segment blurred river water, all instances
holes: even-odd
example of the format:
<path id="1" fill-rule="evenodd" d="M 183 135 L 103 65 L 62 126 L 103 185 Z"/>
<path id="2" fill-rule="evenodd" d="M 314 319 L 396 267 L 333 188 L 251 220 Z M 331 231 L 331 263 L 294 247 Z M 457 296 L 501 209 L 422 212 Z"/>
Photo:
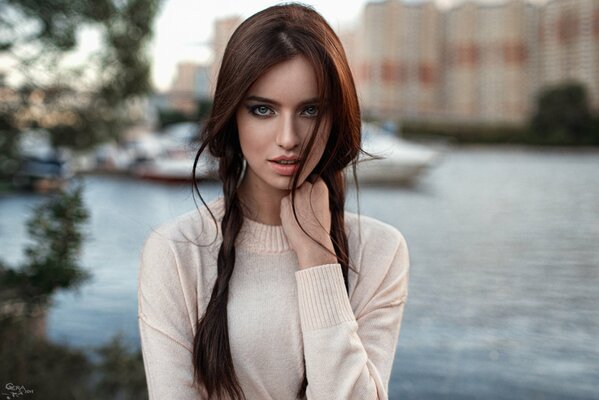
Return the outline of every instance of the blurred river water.
<path id="1" fill-rule="evenodd" d="M 405 236 L 410 250 L 411 266 L 409 293 L 390 385 L 390 399 L 599 399 L 599 149 L 536 148 L 517 146 L 450 146 L 440 164 L 413 187 L 388 187 L 360 186 L 360 212 L 396 226 Z M 55 341 L 87 349 L 104 343 L 119 332 L 132 347 L 139 347 L 136 294 L 139 253 L 144 240 L 152 227 L 195 207 L 189 187 L 157 184 L 120 177 L 85 176 L 84 200 L 91 213 L 81 262 L 94 276 L 76 292 L 58 293 L 48 319 L 48 337 Z M 45 200 L 42 196 L 18 194 L 0 197 L 0 257 L 13 266 L 23 259 L 22 250 L 27 241 L 25 223 L 32 207 Z M 201 185 L 206 202 L 221 194 L 219 185 L 215 182 Z M 348 190 L 348 210 L 356 211 L 355 189 Z"/>

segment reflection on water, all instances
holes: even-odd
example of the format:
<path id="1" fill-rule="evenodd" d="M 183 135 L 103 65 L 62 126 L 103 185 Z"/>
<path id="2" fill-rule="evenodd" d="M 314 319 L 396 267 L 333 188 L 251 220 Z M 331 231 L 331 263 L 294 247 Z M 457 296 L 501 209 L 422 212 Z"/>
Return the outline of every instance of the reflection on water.
<path id="1" fill-rule="evenodd" d="M 583 399 L 597 398 L 599 391 L 599 248 L 599 151 L 569 150 L 538 150 L 521 147 L 459 147 L 450 149 L 442 163 L 413 188 L 361 188 L 360 211 L 400 228 L 408 242 L 412 262 L 410 292 L 390 386 L 390 399 L 480 398 Z M 94 276 L 78 293 L 58 294 L 48 322 L 49 335 L 52 340 L 79 346 L 97 345 L 121 331 L 132 345 L 138 346 L 136 307 L 137 268 L 141 246 L 151 227 L 195 207 L 188 186 L 170 186 L 109 177 L 86 177 L 85 201 L 92 213 L 82 262 Z M 13 264 L 19 261 L 25 240 L 24 223 L 31 207 L 43 200 L 35 195 L 0 198 L 0 250 L 3 258 Z M 205 184 L 203 193 L 207 202 L 221 193 L 217 184 Z M 348 193 L 348 209 L 356 210 L 355 192 Z"/>

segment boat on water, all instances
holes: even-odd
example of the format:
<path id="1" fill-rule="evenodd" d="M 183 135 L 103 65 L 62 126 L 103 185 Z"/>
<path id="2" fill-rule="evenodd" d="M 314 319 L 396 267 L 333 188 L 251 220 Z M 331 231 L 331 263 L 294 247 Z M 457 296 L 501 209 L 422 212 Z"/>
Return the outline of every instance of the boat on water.
<path id="1" fill-rule="evenodd" d="M 388 130 L 371 123 L 362 122 L 362 149 L 374 157 L 364 154 L 360 154 L 356 168 L 359 183 L 388 184 L 407 184 L 414 183 L 427 170 L 440 160 L 440 152 L 423 145 L 409 141 Z M 351 168 L 347 167 L 346 172 L 351 177 Z"/>
<path id="2" fill-rule="evenodd" d="M 167 182 L 191 182 L 195 154 L 199 146 L 198 136 L 200 128 L 197 123 L 189 122 L 172 124 L 160 135 L 147 137 L 145 141 L 160 142 L 161 151 L 153 157 L 139 160 L 130 168 L 134 176 L 144 179 Z M 196 171 L 196 179 L 217 179 L 218 161 L 205 150 L 198 160 Z"/>
<path id="3" fill-rule="evenodd" d="M 64 189 L 74 174 L 70 164 L 70 154 L 65 150 L 57 149 L 52 146 L 49 132 L 42 129 L 32 130 L 20 133 L 17 143 L 17 147 L 20 160 L 19 167 L 12 178 L 12 183 L 16 188 L 26 190 L 32 190 L 38 192 L 49 192 Z"/>
<path id="4" fill-rule="evenodd" d="M 174 183 L 181 182 L 188 182 L 192 180 L 192 173 L 194 161 L 193 157 L 161 157 L 154 160 L 137 164 L 133 169 L 134 176 L 144 179 Z M 206 157 L 201 157 L 198 161 L 196 169 L 196 179 L 217 179 L 216 168 L 211 160 Z"/>

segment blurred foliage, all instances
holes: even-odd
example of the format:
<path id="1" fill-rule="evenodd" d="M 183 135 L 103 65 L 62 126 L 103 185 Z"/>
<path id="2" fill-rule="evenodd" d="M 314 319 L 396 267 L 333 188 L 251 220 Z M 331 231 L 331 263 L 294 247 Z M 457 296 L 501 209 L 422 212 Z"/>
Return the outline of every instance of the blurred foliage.
<path id="1" fill-rule="evenodd" d="M 27 223 L 28 235 L 33 242 L 25 247 L 25 259 L 24 264 L 16 268 L 10 268 L 0 262 L 0 287 L 2 291 L 0 301 L 10 298 L 21 301 L 28 305 L 47 305 L 56 290 L 76 287 L 89 278 L 89 274 L 78 265 L 78 256 L 81 249 L 83 237 L 81 225 L 87 221 L 88 213 L 83 204 L 82 195 L 82 186 L 78 186 L 69 192 L 61 192 L 36 208 Z"/>
<path id="2" fill-rule="evenodd" d="M 0 339 L 2 343 L 0 347 L 0 384 L 13 383 L 34 391 L 32 395 L 23 395 L 22 398 L 38 398 L 62 400 L 87 398 L 91 381 L 92 365 L 83 352 L 49 342 L 43 338 L 31 333 L 32 317 L 12 317 L 0 316 Z"/>
<path id="3" fill-rule="evenodd" d="M 593 115 L 590 109 L 586 87 L 582 83 L 572 82 L 568 82 L 543 89 L 537 97 L 537 110 L 531 121 L 531 128 L 534 135 L 544 142 L 553 143 L 568 143 L 586 145 L 599 145 L 599 115 Z"/>
<path id="4" fill-rule="evenodd" d="M 7 176 L 11 176 L 19 169 L 19 161 L 17 155 L 16 142 L 17 144 L 17 136 L 19 132 L 15 125 L 13 114 L 6 112 L 2 112 L 2 102 L 0 102 L 0 182 L 4 180 Z"/>
<path id="5" fill-rule="evenodd" d="M 197 120 L 203 121 L 204 120 L 208 117 L 212 107 L 212 100 L 208 99 L 204 100 L 200 100 L 198 101 L 198 105 L 196 115 Z"/>
<path id="6" fill-rule="evenodd" d="M 136 351 L 130 352 L 127 348 L 122 337 L 118 334 L 106 345 L 96 350 L 101 360 L 95 366 L 98 377 L 96 385 L 96 395 L 98 399 L 140 399 L 148 397 L 146 381 L 142 355 L 141 351 Z"/>
<path id="7" fill-rule="evenodd" d="M 161 0 L 0 0 L 0 56 L 13 61 L 15 66 L 9 71 L 17 77 L 18 84 L 0 86 L 0 179 L 8 177 L 18 158 L 14 143 L 19 131 L 40 127 L 49 130 L 54 145 L 86 150 L 97 143 L 117 138 L 125 128 L 143 118 L 142 98 L 151 91 L 150 76 L 150 62 L 147 54 L 148 44 L 152 36 L 152 28 Z M 66 66 L 65 61 L 77 48 L 83 30 L 97 32 L 101 38 L 100 46 L 83 65 Z"/>
<path id="8" fill-rule="evenodd" d="M 159 127 L 161 130 L 166 127 L 173 124 L 183 122 L 189 122 L 194 120 L 193 117 L 178 110 L 172 109 L 164 109 L 159 111 Z"/>
<path id="9" fill-rule="evenodd" d="M 529 123 L 521 124 L 464 122 L 446 121 L 441 122 L 404 120 L 400 122 L 402 134 L 405 138 L 416 139 L 435 139 L 444 138 L 461 143 L 512 143 L 538 145 L 599 145 L 599 115 L 591 111 L 588 101 L 586 89 L 582 84 L 570 82 L 542 89 L 537 98 L 537 105 L 535 113 L 531 118 Z"/>
<path id="10" fill-rule="evenodd" d="M 212 107 L 212 100 L 208 99 L 199 99 L 197 103 L 196 111 L 191 114 L 184 113 L 179 110 L 173 109 L 164 109 L 159 111 L 159 122 L 160 130 L 172 124 L 183 122 L 192 122 L 203 121 L 208 117 Z"/>
<path id="11" fill-rule="evenodd" d="M 467 123 L 450 121 L 446 122 L 416 121 L 406 120 L 401 123 L 401 128 L 402 136 L 411 139 L 433 139 L 444 138 L 461 143 L 526 143 L 528 133 L 526 127 L 518 125 L 493 123 Z"/>
<path id="12" fill-rule="evenodd" d="M 77 186 L 72 191 L 56 194 L 34 209 L 27 223 L 29 236 L 32 241 L 25 249 L 26 258 L 23 264 L 17 268 L 12 268 L 0 259 L 0 385 L 11 383 L 34 391 L 32 395 L 24 394 L 21 398 L 43 398 L 48 400 L 103 399 L 143 399 L 148 397 L 142 356 L 139 350 L 130 351 L 119 334 L 109 342 L 88 354 L 80 350 L 49 342 L 45 337 L 45 323 L 52 294 L 59 289 L 69 289 L 77 287 L 90 276 L 78 263 L 83 238 L 82 227 L 89 217 L 82 199 L 82 186 Z"/>
<path id="13" fill-rule="evenodd" d="M 22 398 L 42 398 L 48 400 L 74 400 L 78 399 L 95 400 L 130 400 L 147 399 L 148 397 L 141 351 L 128 349 L 121 337 L 117 335 L 106 345 L 96 348 L 89 354 L 79 349 L 74 349 L 67 346 L 53 343 L 42 337 L 31 334 L 31 318 L 5 318 L 0 321 L 0 384 L 14 383 L 34 392 L 30 395 L 23 395 Z"/>

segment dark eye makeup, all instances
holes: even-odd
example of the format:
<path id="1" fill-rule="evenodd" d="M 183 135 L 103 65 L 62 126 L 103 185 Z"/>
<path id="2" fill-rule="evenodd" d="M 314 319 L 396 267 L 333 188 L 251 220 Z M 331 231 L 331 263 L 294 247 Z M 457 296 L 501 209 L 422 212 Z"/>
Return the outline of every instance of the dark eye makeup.
<path id="1" fill-rule="evenodd" d="M 262 104 L 258 104 L 256 105 L 246 105 L 247 110 L 253 115 L 262 118 L 267 117 L 271 114 L 275 114 L 271 107 Z"/>
<path id="2" fill-rule="evenodd" d="M 246 104 L 245 106 L 249 113 L 257 117 L 262 118 L 267 118 L 275 113 L 271 106 L 263 104 L 253 104 L 255 105 Z M 317 117 L 319 113 L 317 105 L 308 105 L 301 111 L 301 115 L 311 118 Z"/>

